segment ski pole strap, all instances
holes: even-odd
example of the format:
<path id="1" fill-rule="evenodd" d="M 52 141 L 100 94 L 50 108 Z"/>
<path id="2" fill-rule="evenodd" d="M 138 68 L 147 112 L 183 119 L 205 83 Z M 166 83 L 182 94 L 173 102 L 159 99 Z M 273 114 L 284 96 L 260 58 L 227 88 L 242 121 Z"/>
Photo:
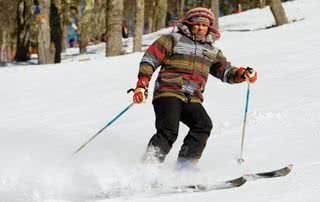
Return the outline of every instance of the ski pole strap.
<path id="1" fill-rule="evenodd" d="M 131 93 L 129 92 L 134 92 L 135 89 L 133 88 L 131 88 L 127 90 L 127 94 Z"/>

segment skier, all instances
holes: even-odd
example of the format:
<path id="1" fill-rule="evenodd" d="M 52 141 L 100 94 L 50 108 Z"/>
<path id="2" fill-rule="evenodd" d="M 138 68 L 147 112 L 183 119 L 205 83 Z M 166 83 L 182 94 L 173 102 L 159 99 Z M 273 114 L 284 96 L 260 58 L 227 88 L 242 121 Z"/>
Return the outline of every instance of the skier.
<path id="1" fill-rule="evenodd" d="M 197 169 L 196 165 L 201 156 L 206 144 L 212 128 L 212 122 L 202 104 L 203 100 L 203 94 L 209 73 L 224 82 L 232 84 L 247 81 L 253 83 L 257 80 L 257 74 L 252 68 L 236 67 L 231 65 L 226 59 L 222 52 L 217 47 L 213 46 L 214 41 L 220 38 L 220 32 L 213 27 L 214 21 L 214 14 L 208 9 L 199 7 L 189 10 L 182 19 L 178 21 L 177 26 L 178 30 L 169 34 L 163 35 L 152 44 L 146 51 L 142 59 L 140 64 L 137 82 L 133 97 L 135 103 L 143 103 L 146 99 L 150 80 L 157 67 L 162 66 L 155 83 L 153 98 L 153 105 L 156 119 L 155 122 L 156 132 L 150 140 L 143 158 L 145 162 L 163 162 L 168 154 L 177 138 L 180 121 L 189 127 L 189 131 L 185 138 L 182 146 L 179 152 L 177 162 L 177 169 Z"/>

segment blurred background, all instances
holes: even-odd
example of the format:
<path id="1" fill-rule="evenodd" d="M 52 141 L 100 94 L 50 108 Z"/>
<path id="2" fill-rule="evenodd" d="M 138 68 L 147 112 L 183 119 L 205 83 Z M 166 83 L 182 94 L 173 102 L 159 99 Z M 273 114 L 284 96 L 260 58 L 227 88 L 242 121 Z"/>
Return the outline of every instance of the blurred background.
<path id="1" fill-rule="evenodd" d="M 166 27 L 174 26 L 175 22 L 181 18 L 185 12 L 192 8 L 199 6 L 209 8 L 213 11 L 216 17 L 215 27 L 219 28 L 219 17 L 227 15 L 234 15 L 249 9 L 270 7 L 270 10 L 275 18 L 276 26 L 288 23 L 285 11 L 282 6 L 283 0 L 165 0 L 18 0 L 14 1 L 10 0 L 0 0 L 0 66 L 7 66 L 8 64 L 26 62 L 32 58 L 36 58 L 37 64 L 49 64 L 61 62 L 61 53 L 65 52 L 67 48 L 77 48 L 78 54 L 87 53 L 87 47 L 93 44 L 105 43 L 105 56 L 111 56 L 124 54 L 123 46 L 125 46 L 124 39 L 132 38 L 133 47 L 132 52 L 143 50 L 142 35 L 157 31 Z"/>

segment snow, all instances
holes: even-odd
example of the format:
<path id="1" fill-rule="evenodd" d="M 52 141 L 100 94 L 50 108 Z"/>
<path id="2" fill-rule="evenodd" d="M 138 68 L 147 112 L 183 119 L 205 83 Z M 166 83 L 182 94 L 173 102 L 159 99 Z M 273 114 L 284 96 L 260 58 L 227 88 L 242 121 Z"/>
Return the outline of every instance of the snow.
<path id="1" fill-rule="evenodd" d="M 239 157 L 246 88 L 245 84 L 234 85 L 224 84 L 214 78 L 210 78 L 206 88 L 204 105 L 213 121 L 214 128 L 205 151 L 199 165 L 201 173 L 177 173 L 174 169 L 175 160 L 187 128 L 181 125 L 179 138 L 162 166 L 145 166 L 140 163 L 141 157 L 151 136 L 155 131 L 153 109 L 150 100 L 145 104 L 134 106 L 76 155 L 71 154 L 126 107 L 131 103 L 131 95 L 126 95 L 126 90 L 135 85 L 139 61 L 144 53 L 135 53 L 114 57 L 104 58 L 104 44 L 89 47 L 90 54 L 78 55 L 74 49 L 65 53 L 63 63 L 55 65 L 11 65 L 0 70 L 0 202 L 50 202 L 125 201 L 142 202 L 146 201 L 165 202 L 221 201 L 254 202 L 318 202 L 320 197 L 320 179 L 318 172 L 320 168 L 319 146 L 320 138 L 320 95 L 317 88 L 320 72 L 318 59 L 320 46 L 319 25 L 320 16 L 318 12 L 320 0 L 295 0 L 284 4 L 290 20 L 296 22 L 275 28 L 263 29 L 273 25 L 274 21 L 268 8 L 252 10 L 220 19 L 222 35 L 222 39 L 216 44 L 234 65 L 243 66 L 247 65 L 257 69 L 259 78 L 257 82 L 251 86 L 244 154 L 245 162 L 240 165 L 236 162 Z M 272 170 L 290 164 L 294 165 L 292 172 L 287 177 L 249 182 L 240 188 L 200 193 L 163 194 L 150 190 L 151 184 L 158 183 L 168 186 L 195 182 L 206 183 L 227 180 L 251 172 Z M 161 34 L 170 32 L 172 27 L 143 37 L 145 46 L 151 43 Z M 102 193 L 109 193 L 111 198 L 98 198 Z M 132 39 L 124 41 L 130 51 Z"/>

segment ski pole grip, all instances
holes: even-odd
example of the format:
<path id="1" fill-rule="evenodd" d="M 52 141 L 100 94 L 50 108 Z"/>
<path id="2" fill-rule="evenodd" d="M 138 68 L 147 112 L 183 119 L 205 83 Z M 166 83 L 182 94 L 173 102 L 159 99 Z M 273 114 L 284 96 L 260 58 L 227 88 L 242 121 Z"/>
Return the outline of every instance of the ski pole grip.
<path id="1" fill-rule="evenodd" d="M 134 88 L 131 88 L 127 90 L 127 94 L 131 93 L 129 92 L 134 92 Z"/>
<path id="2" fill-rule="evenodd" d="M 147 100 L 148 96 L 148 89 L 145 89 L 144 94 L 144 95 Z M 127 90 L 127 94 L 128 94 L 135 91 L 135 89 L 131 88 Z"/>
<path id="3" fill-rule="evenodd" d="M 250 74 L 254 72 L 254 70 L 250 67 L 248 65 L 246 69 Z"/>

